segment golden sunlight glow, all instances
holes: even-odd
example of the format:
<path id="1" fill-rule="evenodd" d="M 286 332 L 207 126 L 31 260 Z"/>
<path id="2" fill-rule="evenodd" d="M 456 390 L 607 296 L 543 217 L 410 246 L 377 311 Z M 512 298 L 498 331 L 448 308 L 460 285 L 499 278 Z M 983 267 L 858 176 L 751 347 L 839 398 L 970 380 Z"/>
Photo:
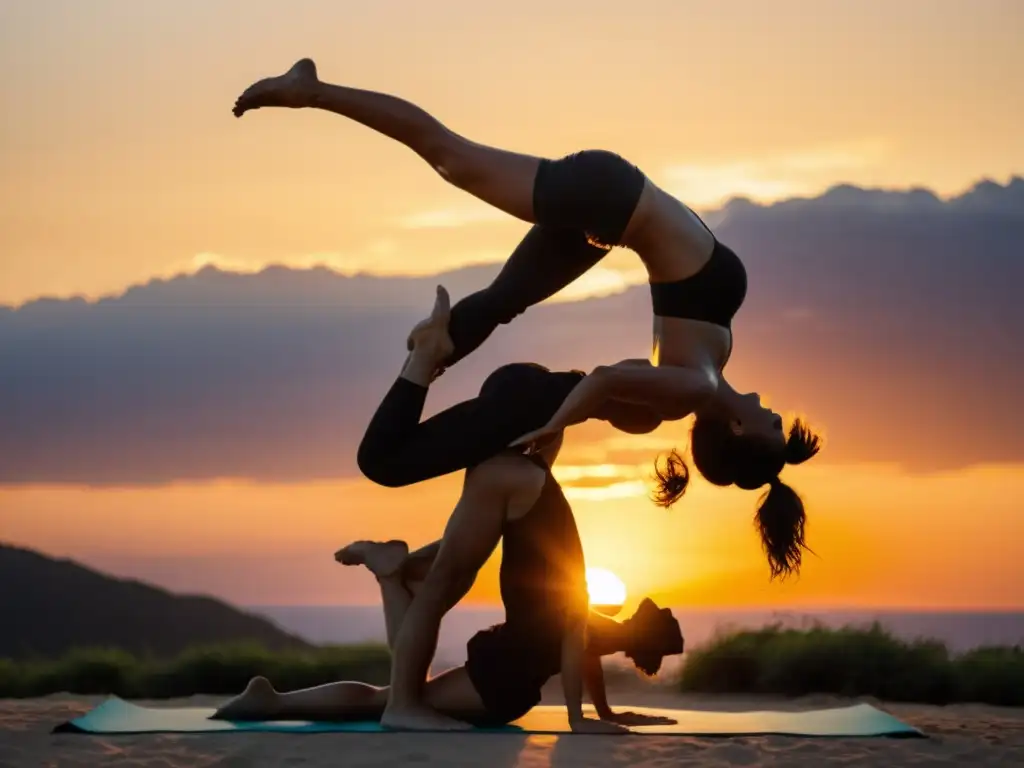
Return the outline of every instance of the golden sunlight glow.
<path id="1" fill-rule="evenodd" d="M 681 508 L 665 511 L 644 497 L 572 501 L 587 561 L 610 570 L 628 585 L 627 603 L 649 594 L 662 604 L 695 608 L 830 608 L 841 607 L 1018 610 L 1024 603 L 1024 521 L 1017 501 L 1024 496 L 1024 464 L 989 465 L 926 475 L 910 473 L 895 465 L 809 464 L 800 468 L 799 490 L 813 505 L 808 539 L 817 556 L 807 556 L 800 579 L 769 583 L 759 540 L 750 523 L 755 500 L 747 492 L 713 487 L 696 474 Z M 461 491 L 461 478 L 454 474 L 405 488 L 390 489 L 357 479 L 301 483 L 257 483 L 227 480 L 125 488 L 29 485 L 0 488 L 0 528 L 4 540 L 60 557 L 69 556 L 111 574 L 145 580 L 178 592 L 211 594 L 241 605 L 380 605 L 379 589 L 362 568 L 339 568 L 331 555 L 338 545 L 357 539 L 390 539 L 399 534 L 414 548 L 437 539 Z M 466 599 L 467 604 L 497 606 L 500 551 L 493 553 Z M 648 436 L 615 435 L 590 447 L 638 448 Z M 936 567 L 936 553 L 948 551 L 956 546 L 961 567 L 953 570 Z M 992 524 L 978 527 L 974 518 L 960 513 L 981 500 Z M 608 600 L 590 572 L 588 582 L 591 601 Z M 625 461 L 610 462 L 595 451 L 594 467 L 630 467 Z M 924 537 L 921 546 L 907 550 L 905 541 Z M 616 471 L 602 469 L 590 474 L 603 474 L 615 482 Z M 925 536 L 920 520 L 930 521 Z"/>
<path id="2" fill-rule="evenodd" d="M 563 491 L 568 499 L 573 500 L 606 501 L 645 497 L 649 490 L 644 480 L 640 478 L 641 467 L 630 465 L 616 465 L 603 463 L 589 465 L 575 464 L 556 466 L 553 471 L 554 475 L 563 486 Z"/>
<path id="3" fill-rule="evenodd" d="M 789 197 L 820 194 L 843 175 L 876 166 L 885 159 L 887 147 L 885 142 L 876 139 L 857 142 L 848 146 L 809 147 L 799 152 L 739 159 L 717 164 L 684 164 L 671 167 L 665 171 L 667 187 L 682 199 L 699 208 L 714 208 L 734 197 L 745 197 L 762 203 Z"/>
<path id="4" fill-rule="evenodd" d="M 611 571 L 601 568 L 586 568 L 586 578 L 589 598 L 591 605 L 610 606 L 620 606 L 626 601 L 626 587 L 622 580 Z"/>
<path id="5" fill-rule="evenodd" d="M 230 103 L 248 85 L 312 51 L 323 79 L 410 100 L 468 139 L 515 153 L 552 158 L 593 146 L 619 153 L 660 187 L 694 209 L 750 263 L 750 295 L 729 376 L 736 385 L 770 389 L 788 426 L 799 407 L 836 449 L 784 474 L 806 503 L 808 552 L 799 578 L 772 582 L 753 518 L 761 493 L 711 485 L 694 467 L 685 498 L 670 510 L 651 503 L 655 462 L 674 446 L 687 454 L 692 417 L 634 436 L 596 419 L 571 427 L 553 472 L 571 506 L 586 558 L 591 609 L 612 616 L 649 596 L 662 605 L 690 609 L 1024 610 L 1024 455 L 1010 439 L 973 428 L 956 462 L 940 442 L 942 426 L 916 425 L 882 465 L 872 437 L 895 430 L 892 413 L 920 414 L 956 390 L 938 387 L 905 400 L 932 352 L 906 356 L 892 373 L 890 411 L 875 411 L 875 389 L 840 380 L 816 359 L 820 335 L 801 326 L 820 322 L 836 339 L 829 352 L 871 367 L 884 361 L 838 325 L 848 316 L 812 291 L 787 306 L 769 280 L 762 245 L 783 248 L 795 234 L 767 228 L 737 197 L 765 205 L 849 184 L 870 190 L 961 195 L 983 178 L 1004 183 L 1024 173 L 1024 101 L 1007 84 L 1024 70 L 1024 0 L 969 3 L 881 3 L 738 0 L 711 2 L 586 3 L 522 2 L 499 18 L 483 2 L 395 3 L 318 3 L 314 12 L 238 14 L 235 3 L 164 3 L 157 25 L 153 13 L 121 13 L 129 2 L 63 3 L 59 20 L 43 2 L 2 5 L 0 64 L 21 66 L 3 85 L 3 100 L 18 104 L 0 132 L 1 327 L 66 329 L 71 317 L 46 304 L 16 316 L 8 309 L 41 297 L 113 297 L 147 281 L 211 271 L 151 296 L 194 296 L 225 329 L 262 321 L 305 339 L 288 372 L 309 382 L 307 402 L 276 409 L 261 447 L 222 457 L 249 434 L 236 420 L 285 395 L 272 362 L 251 375 L 264 378 L 226 411 L 199 394 L 193 408 L 214 420 L 201 444 L 160 445 L 143 424 L 97 431 L 97 452 L 143 451 L 120 475 L 141 480 L 123 485 L 97 483 L 42 426 L 0 445 L 57 454 L 0 487 L 0 544 L 12 543 L 181 593 L 211 595 L 241 606 L 381 605 L 379 586 L 367 569 L 340 567 L 332 553 L 350 541 L 405 539 L 412 550 L 440 538 L 463 489 L 460 472 L 397 489 L 363 479 L 351 462 L 363 423 L 345 423 L 342 434 L 306 433 L 303 422 L 320 407 L 334 419 L 363 395 L 369 409 L 393 375 L 366 362 L 355 372 L 336 350 L 316 353 L 342 309 L 360 343 L 388 346 L 405 340 L 376 317 L 419 319 L 436 278 L 456 301 L 488 284 L 533 225 L 449 183 L 411 150 L 356 121 L 314 110 L 265 110 L 235 121 Z M 639 290 L 601 306 L 564 307 L 539 344 L 527 338 L 549 307 L 502 327 L 436 394 L 449 400 L 492 360 L 532 359 L 565 370 L 661 352 L 651 341 L 646 269 L 634 251 L 618 247 L 548 300 L 552 304 Z M 498 607 L 501 547 L 494 549 L 463 603 Z M 88 419 L 92 382 L 70 382 L 59 401 Z M 123 303 L 171 343 L 179 329 L 131 297 Z M 158 454 L 188 476 L 163 484 L 144 481 Z M 790 336 L 794 365 L 781 367 L 762 339 Z M 103 344 L 129 342 L 132 328 L 89 323 Z M 212 270 L 252 275 L 274 265 L 308 273 L 218 280 Z M 48 331 L 23 349 L 42 356 L 55 347 Z M 323 477 L 314 454 L 328 453 L 339 477 Z M 792 201 L 775 216 L 812 215 L 804 204 Z M 206 354 L 207 339 L 187 335 L 188 353 Z M 709 67 L 725 34 L 732 56 Z M 595 334 L 594 318 L 605 311 L 621 314 Z M 170 407 L 157 390 L 132 401 Z M 596 43 L 616 33 L 616 56 Z M 464 29 L 487 29 L 486 47 Z M 167 410 L 146 414 L 162 430 Z M 309 481 L 295 457 L 310 455 Z M 119 375 L 96 362 L 96 377 Z"/>
<path id="6" fill-rule="evenodd" d="M 1019 173 L 1024 157 L 1019 131 L 1024 105 L 997 85 L 1024 65 L 1024 49 L 1019 44 L 1020 2 L 944 4 L 942 12 L 921 14 L 913 3 L 889 4 L 884 16 L 862 3 L 817 3 L 813 14 L 799 12 L 800 2 L 652 3 L 660 23 L 651 26 L 648 12 L 612 3 L 589 3 L 582 17 L 571 3 L 522 3 L 497 25 L 487 4 L 450 0 L 444 12 L 423 12 L 424 3 L 367 3 L 354 15 L 341 3 L 320 3 L 312 25 L 307 14 L 238 16 L 227 3 L 167 4 L 167 24 L 219 43 L 191 45 L 190 76 L 182 76 L 181 42 L 143 14 L 120 14 L 121 3 L 67 4 L 84 22 L 55 24 L 45 3 L 21 3 L 19 13 L 5 15 L 2 62 L 48 62 L 4 83 L 5 100 L 25 106 L 5 124 L 0 154 L 5 259 L 0 302 L 18 304 L 42 295 L 103 297 L 170 270 L 209 250 L 250 271 L 272 264 L 325 263 L 346 273 L 425 274 L 507 257 L 527 225 L 448 184 L 416 157 L 373 131 L 340 119 L 270 112 L 240 121 L 224 117 L 234 95 L 300 49 L 317 52 L 322 76 L 410 99 L 472 140 L 539 156 L 556 157 L 588 145 L 612 149 L 638 164 L 660 186 L 701 210 L 738 195 L 764 202 L 820 192 L 839 182 L 882 188 L 928 187 L 943 196 L 959 193 L 979 179 Z M 645 278 L 625 249 L 573 284 L 558 300 L 610 293 Z M 727 67 L 703 67 L 723 33 L 737 54 Z M 486 53 L 451 18 L 490 29 Z M 603 56 L 589 44 L 617 29 L 617 56 Z M 686 99 L 664 98 L 678 86 L 678 72 L 698 68 L 704 76 L 686 80 Z M 608 112 L 602 97 L 608 87 L 624 94 L 624 109 Z M 527 34 L 537 50 L 558 53 L 521 57 L 522 41 Z M 646 76 L 637 79 L 619 60 L 640 61 Z M 146 67 L 110 67 L 109 62 L 142 58 Z M 72 127 L 61 117 L 71 108 L 78 118 Z M 677 43 L 681 27 L 690 31 L 685 47 Z M 103 195 L 95 195 L 95 177 L 104 178 Z M 702 120 L 693 120 L 693 104 L 701 104 Z M 52 76 L 73 69 L 74 77 Z"/>

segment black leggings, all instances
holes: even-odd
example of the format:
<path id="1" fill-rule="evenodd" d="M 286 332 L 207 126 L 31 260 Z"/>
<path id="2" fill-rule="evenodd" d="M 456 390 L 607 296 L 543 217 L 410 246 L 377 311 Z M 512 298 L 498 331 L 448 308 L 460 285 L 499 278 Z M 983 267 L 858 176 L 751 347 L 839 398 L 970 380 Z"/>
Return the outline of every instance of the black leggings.
<path id="1" fill-rule="evenodd" d="M 452 309 L 449 330 L 456 349 L 445 365 L 455 364 L 478 347 L 498 327 L 558 292 L 594 266 L 611 246 L 618 245 L 643 191 L 645 177 L 636 167 L 609 151 L 588 150 L 557 160 L 542 160 L 534 183 L 533 206 L 536 221 L 490 286 L 459 301 Z M 488 379 L 479 397 L 458 404 L 420 424 L 427 390 L 399 377 L 373 416 L 358 450 L 358 466 L 370 480 L 388 487 L 404 486 L 474 466 L 506 448 L 515 438 L 545 425 L 574 386 L 583 378 L 580 373 L 554 373 L 536 366 L 517 364 L 500 369 Z"/>
<path id="2" fill-rule="evenodd" d="M 359 468 L 369 480 L 387 487 L 401 487 L 472 467 L 505 450 L 512 441 L 530 431 L 544 427 L 568 394 L 583 378 L 582 372 L 552 372 L 527 362 L 505 365 L 488 378 L 496 381 L 495 386 L 485 386 L 478 397 L 457 404 L 421 422 L 422 413 L 428 389 L 399 377 L 387 393 L 371 420 L 358 449 L 357 460 Z"/>
<path id="3" fill-rule="evenodd" d="M 511 437 L 502 445 L 494 438 L 502 430 L 487 429 L 492 420 L 487 418 L 479 397 L 459 403 L 425 421 L 420 422 L 428 390 L 403 378 L 398 378 L 385 396 L 372 419 L 358 449 L 357 463 L 364 475 L 374 482 L 387 487 L 399 487 L 419 482 L 473 466 L 506 447 L 516 437 Z"/>

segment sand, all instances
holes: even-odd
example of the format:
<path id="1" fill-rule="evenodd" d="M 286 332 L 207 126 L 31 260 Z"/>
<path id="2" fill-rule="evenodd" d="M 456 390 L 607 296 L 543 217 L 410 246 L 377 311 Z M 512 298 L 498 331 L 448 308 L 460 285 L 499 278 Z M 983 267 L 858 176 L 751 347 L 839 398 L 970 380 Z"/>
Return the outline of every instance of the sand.
<path id="1" fill-rule="evenodd" d="M 170 735 L 107 737 L 50 734 L 53 725 L 85 713 L 104 698 L 64 695 L 28 700 L 0 700 L 0 767 L 5 768 L 52 768 L 126 766 L 145 768 L 247 768 L 251 766 L 283 766 L 367 768 L 378 766 L 487 766 L 493 768 L 597 767 L 726 766 L 1019 766 L 1024 765 L 1024 710 L 968 705 L 944 707 L 888 704 L 867 700 L 928 733 L 930 739 L 817 739 L 784 737 L 708 738 L 640 736 L 613 737 L 428 734 L 335 734 L 298 736 L 278 734 Z M 807 697 L 795 700 L 752 698 L 685 696 L 663 689 L 611 691 L 614 704 L 724 710 L 821 708 L 851 703 L 834 697 Z M 214 706 L 221 698 L 201 696 L 149 704 L 156 706 Z M 554 693 L 549 703 L 558 703 Z"/>

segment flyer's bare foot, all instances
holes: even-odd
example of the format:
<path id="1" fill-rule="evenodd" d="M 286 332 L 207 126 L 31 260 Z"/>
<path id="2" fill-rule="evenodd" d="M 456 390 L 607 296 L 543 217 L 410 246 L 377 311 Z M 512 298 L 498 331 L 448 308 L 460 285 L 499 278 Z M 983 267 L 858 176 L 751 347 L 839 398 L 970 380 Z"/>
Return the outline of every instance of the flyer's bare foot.
<path id="1" fill-rule="evenodd" d="M 388 707 L 384 712 L 381 718 L 381 725 L 391 730 L 424 731 L 460 731 L 469 730 L 473 727 L 465 722 L 448 717 L 427 707 L 416 706 L 402 708 Z"/>
<path id="2" fill-rule="evenodd" d="M 237 100 L 233 108 L 234 115 L 239 118 L 247 111 L 264 107 L 277 107 L 298 108 L 310 106 L 318 83 L 319 83 L 315 64 L 311 59 L 305 58 L 298 61 L 283 75 L 263 79 L 248 87 Z"/>
<path id="3" fill-rule="evenodd" d="M 405 541 L 395 540 L 384 542 L 378 542 L 362 540 L 354 542 L 339 550 L 335 555 L 336 561 L 344 565 L 363 565 L 379 578 L 385 578 L 393 575 L 398 572 L 405 561 L 409 551 L 408 546 Z"/>
<path id="4" fill-rule="evenodd" d="M 215 712 L 211 719 L 240 721 L 251 720 L 268 720 L 273 719 L 277 706 L 278 694 L 269 681 L 263 677 L 255 677 L 249 683 L 243 693 L 231 700 Z"/>

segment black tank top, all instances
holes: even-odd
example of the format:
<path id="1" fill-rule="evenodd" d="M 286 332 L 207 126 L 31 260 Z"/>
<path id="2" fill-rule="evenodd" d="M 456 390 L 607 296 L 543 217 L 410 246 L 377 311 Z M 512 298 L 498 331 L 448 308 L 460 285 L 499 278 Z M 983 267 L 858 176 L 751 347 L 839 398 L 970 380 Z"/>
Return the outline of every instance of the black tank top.
<path id="1" fill-rule="evenodd" d="M 502 557 L 499 576 L 500 590 L 506 616 L 505 625 L 515 633 L 527 633 L 535 640 L 543 638 L 558 639 L 562 637 L 566 610 L 574 602 L 586 609 L 587 597 L 583 548 L 571 508 L 560 487 L 543 460 L 534 455 L 527 457 L 545 471 L 545 480 L 541 493 L 534 505 L 523 517 L 505 523 L 503 530 Z"/>

